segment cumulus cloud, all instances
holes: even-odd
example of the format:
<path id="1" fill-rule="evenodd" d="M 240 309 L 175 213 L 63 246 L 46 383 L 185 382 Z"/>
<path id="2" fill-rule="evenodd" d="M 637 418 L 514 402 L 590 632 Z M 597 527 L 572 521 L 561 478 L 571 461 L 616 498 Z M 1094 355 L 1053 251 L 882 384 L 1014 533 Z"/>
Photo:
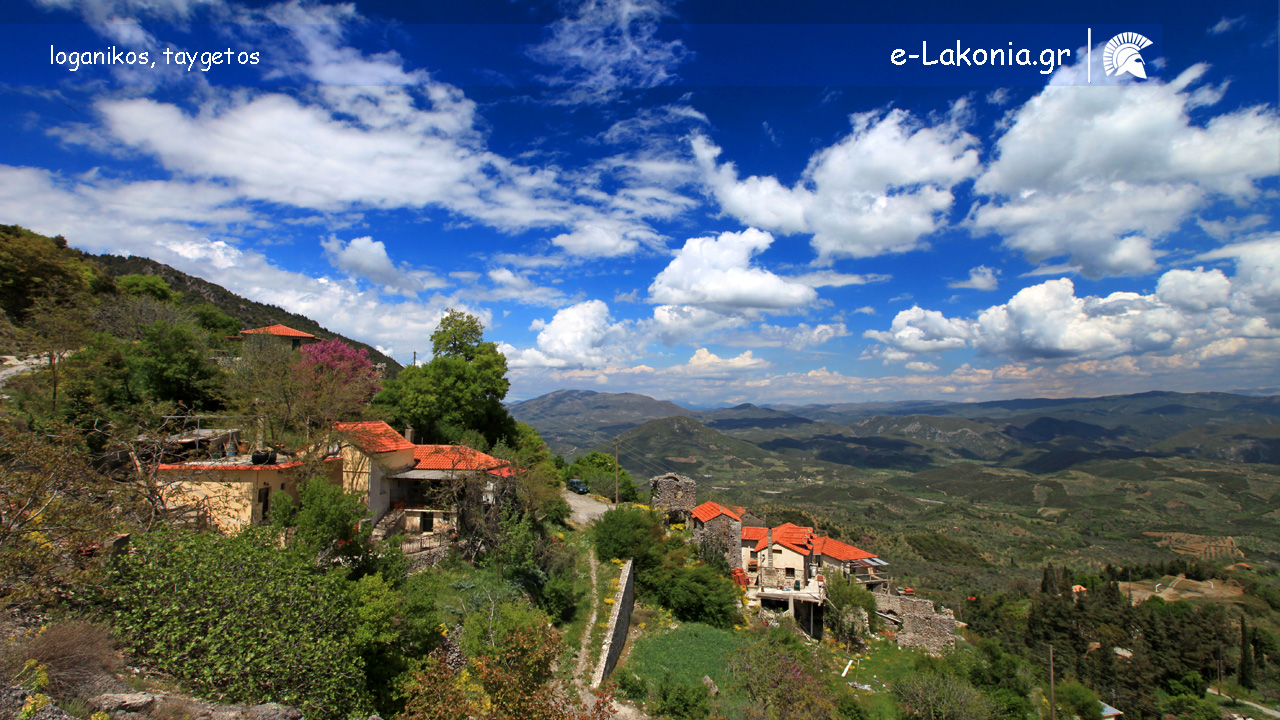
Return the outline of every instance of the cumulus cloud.
<path id="1" fill-rule="evenodd" d="M 596 103 L 609 101 L 624 89 L 657 87 L 674 81 L 676 68 L 693 55 L 680 40 L 664 40 L 660 37 L 661 21 L 672 13 L 660 0 L 583 0 L 573 17 L 560 19 L 551 26 L 547 37 L 542 43 L 529 49 L 529 55 L 539 62 L 557 67 L 556 71 L 542 78 L 547 84 L 569 88 L 567 99 L 571 102 Z"/>
<path id="2" fill-rule="evenodd" d="M 999 271 L 984 265 L 970 269 L 968 279 L 963 281 L 954 281 L 947 284 L 949 288 L 964 288 L 988 291 L 997 289 Z"/>
<path id="3" fill-rule="evenodd" d="M 601 300 L 591 300 L 572 305 L 558 311 L 551 321 L 534 326 L 540 330 L 534 348 L 520 349 L 505 344 L 499 347 L 507 357 L 511 367 L 518 368 L 540 367 L 561 368 L 599 368 L 626 356 L 629 343 L 627 324 L 612 321 L 608 306 Z"/>
<path id="4" fill-rule="evenodd" d="M 1022 253 L 1034 264 L 1061 257 L 1088 276 L 1143 274 L 1155 269 L 1161 253 L 1156 244 L 1214 198 L 1226 198 L 1242 204 L 1257 196 L 1259 179 L 1276 175 L 1280 164 L 1280 121 L 1274 108 L 1248 107 L 1219 114 L 1204 122 L 1191 120 L 1191 110 L 1219 103 L 1223 89 L 1201 84 L 1207 67 L 1195 64 L 1171 82 L 1151 81 L 1114 87 L 1062 87 L 1053 83 L 1011 114 L 1008 129 L 996 142 L 996 159 L 977 180 L 975 189 L 991 198 L 974 209 L 970 219 L 975 230 L 1000 234 L 1006 247 Z M 1074 65 L 1059 73 L 1079 73 Z"/>
<path id="5" fill-rule="evenodd" d="M 752 228 L 739 232 L 725 232 L 716 237 L 690 238 L 668 266 L 658 274 L 649 289 L 650 302 L 667 305 L 686 305 L 724 312 L 786 311 L 806 306 L 817 299 L 817 293 L 809 285 L 779 276 L 752 263 L 752 258 L 767 249 L 774 240 L 771 234 Z"/>
<path id="6" fill-rule="evenodd" d="M 710 352 L 705 348 L 698 348 L 686 364 L 665 369 L 670 374 L 708 377 L 715 376 L 726 376 L 750 370 L 759 370 L 771 367 L 771 363 L 759 358 L 754 357 L 753 352 L 748 350 L 735 357 L 729 358 L 722 358 Z"/>
<path id="7" fill-rule="evenodd" d="M 978 140 L 962 129 L 961 114 L 953 114 L 931 125 L 922 122 L 903 109 L 854 114 L 851 118 L 852 131 L 845 138 L 811 157 L 801 180 L 791 187 L 784 186 L 775 176 L 756 176 L 740 179 L 734 163 L 717 161 L 722 150 L 701 134 L 692 138 L 692 150 L 703 172 L 703 182 L 725 212 L 749 225 L 785 234 L 810 233 L 821 263 L 840 257 L 866 257 L 921 248 L 924 237 L 936 230 L 954 199 L 951 188 L 978 172 Z"/>
<path id="8" fill-rule="evenodd" d="M 1023 288 L 1007 302 L 985 309 L 975 319 L 949 318 L 940 313 L 915 306 L 896 315 L 889 330 L 869 330 L 863 335 L 880 343 L 866 354 L 890 362 L 907 362 L 919 355 L 969 347 L 988 355 L 1024 361 L 1107 360 L 1125 356 L 1146 356 L 1200 360 L 1228 348 L 1243 349 L 1249 340 L 1280 337 L 1267 311 L 1280 310 L 1280 241 L 1274 240 L 1239 246 L 1221 254 L 1201 257 L 1235 257 L 1238 273 L 1230 279 L 1219 269 L 1170 270 L 1161 276 L 1155 293 L 1114 292 L 1106 296 L 1077 296 L 1071 279 L 1062 278 Z"/>
<path id="9" fill-rule="evenodd" d="M 415 270 L 403 264 L 399 266 L 394 264 L 387 253 L 384 243 L 374 240 L 370 236 L 358 237 L 346 243 L 334 235 L 321 243 L 331 265 L 355 277 L 366 279 L 387 289 L 410 297 L 425 289 L 443 287 L 445 283 L 428 271 Z"/>

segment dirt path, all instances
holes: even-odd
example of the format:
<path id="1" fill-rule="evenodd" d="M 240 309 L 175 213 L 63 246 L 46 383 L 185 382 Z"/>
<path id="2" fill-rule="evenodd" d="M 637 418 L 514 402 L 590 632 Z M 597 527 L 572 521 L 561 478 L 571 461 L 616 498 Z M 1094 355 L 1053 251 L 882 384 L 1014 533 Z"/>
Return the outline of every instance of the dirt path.
<path id="1" fill-rule="evenodd" d="M 574 682 L 579 692 L 579 696 L 586 700 L 590 695 L 587 682 L 584 675 L 588 670 L 588 666 L 590 655 L 590 642 L 592 635 L 592 630 L 596 624 L 598 612 L 598 602 L 597 577 L 598 563 L 593 547 L 588 551 L 591 586 L 591 605 L 586 625 L 583 631 L 578 654 L 578 661 L 574 671 Z"/>
<path id="2" fill-rule="evenodd" d="M 561 493 L 571 507 L 571 522 L 580 527 L 586 526 L 602 515 L 605 511 L 611 508 L 610 504 L 601 502 L 589 495 L 580 495 L 563 489 Z"/>
<path id="3" fill-rule="evenodd" d="M 1275 717 L 1280 718 L 1280 712 L 1258 704 L 1245 700 L 1238 700 L 1239 703 L 1250 706 L 1259 711 L 1271 717 Z M 1223 695 L 1214 688 L 1207 688 L 1209 693 L 1225 697 L 1230 697 Z"/>

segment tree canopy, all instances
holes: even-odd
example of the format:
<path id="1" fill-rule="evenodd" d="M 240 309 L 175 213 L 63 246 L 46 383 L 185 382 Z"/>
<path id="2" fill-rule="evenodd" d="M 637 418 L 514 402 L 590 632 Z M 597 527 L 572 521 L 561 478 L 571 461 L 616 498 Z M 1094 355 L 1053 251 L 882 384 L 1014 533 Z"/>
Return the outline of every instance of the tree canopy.
<path id="1" fill-rule="evenodd" d="M 495 343 L 483 341 L 483 325 L 478 318 L 456 310 L 449 310 L 432 336 L 434 357 L 425 364 L 407 368 L 385 386 L 375 400 L 399 423 L 413 427 L 425 442 L 450 443 L 478 434 L 490 446 L 515 433 L 515 423 L 502 403 L 509 389 L 506 358 L 499 352 Z"/>

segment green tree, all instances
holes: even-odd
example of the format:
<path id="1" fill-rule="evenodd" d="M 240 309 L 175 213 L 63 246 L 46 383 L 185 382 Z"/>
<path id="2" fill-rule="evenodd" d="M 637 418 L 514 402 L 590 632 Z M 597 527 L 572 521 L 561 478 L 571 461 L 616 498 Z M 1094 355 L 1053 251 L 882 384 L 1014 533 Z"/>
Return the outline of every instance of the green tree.
<path id="1" fill-rule="evenodd" d="M 10 226 L 0 225 L 0 308 L 19 326 L 26 321 L 28 310 L 36 299 L 44 297 L 56 297 L 62 299 L 92 293 L 110 283 L 94 265 L 79 258 L 76 253 L 66 250 L 66 239 L 45 237 L 15 225 Z"/>
<path id="2" fill-rule="evenodd" d="M 121 293 L 129 295 L 150 297 L 158 301 L 168 303 L 176 301 L 179 296 L 163 279 L 155 275 L 130 274 L 115 278 L 115 286 Z"/>
<path id="3" fill-rule="evenodd" d="M 145 387 L 158 400 L 177 403 L 194 408 L 216 408 L 221 404 L 222 384 L 221 370 L 208 359 L 208 352 L 201 336 L 192 327 L 159 322 L 148 327 L 138 347 L 137 365 Z"/>
<path id="4" fill-rule="evenodd" d="M 867 621 L 863 629 L 874 630 L 874 623 L 878 620 L 874 597 L 857 578 L 836 574 L 826 576 L 829 611 L 825 616 L 826 625 L 838 641 L 851 646 L 863 643 L 856 633 L 857 627 L 854 621 L 854 617 L 859 608 L 866 613 Z"/>
<path id="5" fill-rule="evenodd" d="M 320 475 L 304 480 L 299 486 L 299 501 L 296 505 L 288 495 L 277 492 L 272 498 L 272 524 L 278 530 L 293 529 L 294 546 L 323 567 L 334 569 L 346 569 L 354 579 L 381 572 L 388 580 L 399 583 L 405 575 L 404 560 L 397 547 L 388 542 L 375 542 L 372 538 L 372 525 L 363 521 L 369 516 L 366 501 L 359 493 L 346 491 Z"/>
<path id="6" fill-rule="evenodd" d="M 1238 676 L 1238 683 L 1246 689 L 1254 689 L 1256 684 L 1254 672 L 1253 646 L 1249 628 L 1243 615 L 1240 619 L 1240 658 Z"/>
<path id="7" fill-rule="evenodd" d="M 66 355 L 80 348 L 88 339 L 89 311 L 84 297 L 49 294 L 36 299 L 28 308 L 28 319 L 25 327 L 28 347 L 46 356 L 51 376 L 51 407 L 54 412 L 58 410 L 59 366 Z"/>
<path id="8" fill-rule="evenodd" d="M 198 305 L 191 309 L 197 323 L 200 327 L 216 337 L 235 335 L 241 330 L 241 322 L 228 315 L 215 305 L 206 302 Z"/>
<path id="9" fill-rule="evenodd" d="M 1101 704 L 1096 693 L 1078 682 L 1059 683 L 1055 689 L 1055 698 L 1058 708 L 1058 716 L 1066 718 L 1070 717 L 1082 720 L 1101 720 Z"/>
<path id="10" fill-rule="evenodd" d="M 451 309 L 440 322 L 432 337 L 434 356 L 427 364 L 406 368 L 380 392 L 375 401 L 385 407 L 398 423 L 414 427 L 426 442 L 452 442 L 472 431 L 481 435 L 490 447 L 514 432 L 514 422 L 502 403 L 509 389 L 506 358 L 498 351 L 496 343 L 482 341 L 483 326 L 475 316 Z"/>
<path id="11" fill-rule="evenodd" d="M 617 484 L 618 500 L 622 502 L 636 502 L 639 498 L 638 489 L 633 479 L 625 469 L 616 468 L 614 456 L 597 451 L 593 451 L 575 459 L 562 473 L 566 480 L 570 478 L 577 477 L 585 481 L 593 492 L 612 499 L 615 492 L 615 469 L 617 473 Z"/>

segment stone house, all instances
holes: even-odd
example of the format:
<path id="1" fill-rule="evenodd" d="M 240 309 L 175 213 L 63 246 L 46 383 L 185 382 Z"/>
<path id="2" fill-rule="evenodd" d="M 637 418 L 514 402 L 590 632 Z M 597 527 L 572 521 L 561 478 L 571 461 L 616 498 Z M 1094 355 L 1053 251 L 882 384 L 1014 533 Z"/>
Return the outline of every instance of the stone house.
<path id="1" fill-rule="evenodd" d="M 740 539 L 742 535 L 743 515 L 745 508 L 739 507 L 726 507 L 711 501 L 707 501 L 692 509 L 689 527 L 695 543 L 705 552 L 718 552 L 723 556 L 731 569 L 739 569 L 743 567 L 740 546 Z"/>
<path id="2" fill-rule="evenodd" d="M 802 588 L 819 575 L 857 575 L 872 590 L 888 582 L 887 574 L 872 573 L 872 568 L 880 569 L 887 565 L 874 554 L 843 542 L 814 533 L 813 528 L 785 523 L 774 528 L 746 526 L 742 528 L 740 550 L 742 563 L 752 584 L 761 587 L 794 587 L 797 582 Z"/>
<path id="3" fill-rule="evenodd" d="M 330 448 L 329 454 L 338 454 L 342 459 L 342 473 L 341 486 L 345 491 L 358 493 L 366 497 L 371 518 L 376 522 L 391 508 L 391 476 L 412 469 L 415 464 L 415 445 L 382 420 L 357 422 L 335 423 L 334 429 L 339 439 L 336 448 Z"/>
<path id="4" fill-rule="evenodd" d="M 296 470 L 304 464 L 300 460 L 278 457 L 273 461 L 254 464 L 251 454 L 232 457 L 160 464 L 157 468 L 161 481 L 165 486 L 163 497 L 168 507 L 193 510 L 199 522 L 209 525 L 225 533 L 235 532 L 244 527 L 269 522 L 271 497 L 278 492 L 284 492 L 296 502 L 299 498 Z M 324 463 L 331 481 L 337 484 L 341 474 L 340 458 L 330 458 Z"/>

